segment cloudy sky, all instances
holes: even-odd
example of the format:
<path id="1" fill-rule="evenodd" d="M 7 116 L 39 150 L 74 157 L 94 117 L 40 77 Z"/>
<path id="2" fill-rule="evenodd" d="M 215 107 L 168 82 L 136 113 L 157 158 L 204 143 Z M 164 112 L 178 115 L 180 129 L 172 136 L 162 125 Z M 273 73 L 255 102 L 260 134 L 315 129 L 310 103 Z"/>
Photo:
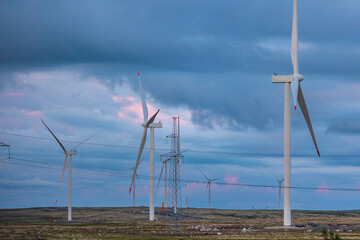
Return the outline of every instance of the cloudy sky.
<path id="1" fill-rule="evenodd" d="M 165 137 L 171 133 L 172 116 L 181 115 L 181 149 L 190 149 L 184 154 L 183 169 L 183 207 L 188 196 L 190 207 L 207 207 L 206 184 L 196 165 L 210 178 L 221 178 L 212 187 L 212 206 L 218 208 L 277 208 L 277 188 L 228 185 L 222 183 L 277 186 L 276 178 L 283 177 L 283 108 L 284 86 L 270 82 L 272 73 L 291 74 L 290 43 L 292 20 L 292 0 L 186 1 L 97 1 L 91 0 L 33 1 L 2 0 L 0 4 L 0 141 L 11 146 L 11 156 L 9 160 L 7 148 L 1 147 L 0 182 L 0 208 L 54 206 L 64 157 L 63 152 L 41 122 L 41 117 L 68 149 L 90 136 L 95 137 L 77 148 L 78 154 L 73 157 L 73 206 L 132 206 L 132 196 L 128 194 L 131 173 L 130 168 L 134 165 L 142 132 L 142 113 L 136 72 L 141 74 L 150 115 L 160 108 L 157 120 L 165 125 L 155 131 L 156 151 L 161 154 L 169 151 L 170 145 Z M 332 191 L 327 188 L 360 189 L 360 30 L 360 2 L 355 0 L 298 0 L 300 73 L 305 76 L 302 86 L 312 121 L 320 152 L 322 156 L 318 158 L 301 111 L 292 111 L 292 186 L 314 188 L 310 190 L 293 189 L 292 194 L 292 207 L 298 209 L 359 209 L 360 191 Z M 145 158 L 139 168 L 140 181 L 137 181 L 137 205 L 147 206 L 149 197 L 149 143 L 144 152 Z M 59 196 L 58 206 L 67 206 L 67 171 Z M 162 182 L 156 197 L 156 206 L 162 206 L 164 190 Z M 156 159 L 155 172 L 158 177 L 161 167 L 160 160 Z"/>

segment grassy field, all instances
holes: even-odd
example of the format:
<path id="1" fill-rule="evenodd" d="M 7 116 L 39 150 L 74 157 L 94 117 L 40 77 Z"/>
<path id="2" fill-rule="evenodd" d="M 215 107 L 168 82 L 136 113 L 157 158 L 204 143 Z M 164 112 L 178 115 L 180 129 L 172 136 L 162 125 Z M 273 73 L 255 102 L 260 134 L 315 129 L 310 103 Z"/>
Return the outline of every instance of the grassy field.
<path id="1" fill-rule="evenodd" d="M 242 210 L 202 209 L 180 209 L 177 221 L 173 216 L 155 215 L 158 221 L 148 222 L 148 208 L 142 207 L 130 208 L 123 208 L 73 208 L 73 219 L 72 223 L 67 223 L 67 208 L 40 208 L 18 209 L 6 209 L 0 210 L 1 217 L 0 222 L 0 239 L 324 239 L 321 232 L 323 226 L 340 235 L 341 239 L 360 239 L 360 211 L 293 211 L 293 224 L 299 226 L 287 229 L 282 228 L 282 211 L 272 210 Z"/>

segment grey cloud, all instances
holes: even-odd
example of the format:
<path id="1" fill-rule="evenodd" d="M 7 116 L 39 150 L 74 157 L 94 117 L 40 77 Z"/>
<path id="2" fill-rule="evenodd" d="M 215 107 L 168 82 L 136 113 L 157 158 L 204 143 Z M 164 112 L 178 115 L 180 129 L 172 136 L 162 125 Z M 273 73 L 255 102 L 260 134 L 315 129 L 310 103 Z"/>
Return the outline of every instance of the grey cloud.
<path id="1" fill-rule="evenodd" d="M 334 132 L 348 134 L 360 134 L 360 121 L 354 121 L 349 120 L 345 121 L 339 121 L 332 123 L 331 124 L 328 128 L 329 133 L 330 132 Z"/>
<path id="2" fill-rule="evenodd" d="M 291 2 L 275 1 L 195 1 L 170 2 L 158 1 L 146 2 L 120 1 L 105 1 L 100 4 L 96 1 L 54 1 L 50 4 L 45 1 L 3 1 L 1 9 L 1 23 L 0 28 L 4 34 L 0 42 L 1 62 L 6 65 L 13 64 L 43 65 L 81 63 L 111 63 L 140 65 L 161 69 L 173 69 L 191 71 L 202 71 L 238 69 L 264 72 L 275 58 L 267 57 L 269 52 L 260 51 L 252 43 L 259 39 L 279 37 L 290 39 L 291 21 Z M 356 30 L 357 16 L 353 14 L 357 4 L 346 3 L 342 5 L 345 10 L 351 10 L 351 15 L 337 21 L 331 19 L 325 23 L 323 18 L 319 18 L 316 23 L 307 24 L 307 20 L 318 13 L 313 10 L 323 6 L 325 1 L 311 2 L 311 7 L 305 2 L 299 8 L 308 10 L 300 13 L 306 16 L 300 22 L 307 26 L 314 26 L 316 34 L 325 34 L 324 41 L 333 41 L 326 34 L 333 34 L 333 28 L 324 26 L 338 26 L 339 22 L 352 19 L 346 23 Z M 338 6 L 337 1 L 326 1 L 329 11 Z M 350 40 L 357 36 L 344 35 Z M 302 39 L 307 39 L 307 28 Z M 319 31 L 315 28 L 321 26 L 323 31 Z M 242 47 L 235 47 L 234 43 Z"/>

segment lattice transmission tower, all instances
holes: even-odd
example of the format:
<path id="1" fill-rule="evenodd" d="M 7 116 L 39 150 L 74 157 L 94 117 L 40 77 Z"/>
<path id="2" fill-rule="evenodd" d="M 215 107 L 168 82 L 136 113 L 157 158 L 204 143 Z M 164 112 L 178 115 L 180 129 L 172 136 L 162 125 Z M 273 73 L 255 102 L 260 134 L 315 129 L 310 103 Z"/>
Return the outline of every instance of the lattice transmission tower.
<path id="1" fill-rule="evenodd" d="M 168 192 L 167 196 L 168 207 L 172 208 L 174 213 L 177 214 L 177 209 L 182 206 L 181 195 L 181 162 L 183 158 L 180 151 L 180 117 L 173 117 L 172 133 L 166 137 L 170 140 L 170 152 L 162 155 L 170 160 L 168 160 L 169 165 Z"/>

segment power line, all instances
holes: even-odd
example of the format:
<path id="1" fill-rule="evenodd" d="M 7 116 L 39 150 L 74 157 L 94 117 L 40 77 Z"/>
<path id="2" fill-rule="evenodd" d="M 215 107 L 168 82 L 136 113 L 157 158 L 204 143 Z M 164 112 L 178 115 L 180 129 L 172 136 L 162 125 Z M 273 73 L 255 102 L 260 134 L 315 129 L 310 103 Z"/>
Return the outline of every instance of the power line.
<path id="1" fill-rule="evenodd" d="M 11 184 L 13 186 L 18 197 L 22 206 L 23 206 L 23 208 L 25 207 L 24 202 L 23 202 L 21 197 L 17 189 L 17 188 L 13 182 L 11 177 L 7 169 L 5 163 L 4 165 L 4 161 L 2 161 L 4 168 L 7 174 Z"/>
<path id="2" fill-rule="evenodd" d="M 261 153 L 239 152 L 233 152 L 219 151 L 205 150 L 190 149 L 186 152 L 199 153 L 207 154 L 230 155 L 238 156 L 255 157 L 261 157 L 266 158 L 281 157 L 281 158 L 285 155 L 282 153 Z M 110 147 L 119 148 L 138 149 L 138 146 L 129 146 L 123 145 L 107 144 L 90 142 L 86 142 L 82 144 L 97 146 Z M 0 132 L 0 134 L 5 135 L 19 137 L 51 141 L 55 141 L 54 139 L 50 138 L 38 137 L 26 135 L 8 133 Z M 339 158 L 360 158 L 360 154 L 350 154 L 346 155 L 340 154 L 331 154 L 327 155 L 325 154 L 320 157 Z M 313 154 L 291 154 L 292 157 L 317 157 L 317 155 Z M 60 140 L 63 142 L 73 143 L 77 144 L 82 142 L 79 141 Z M 157 150 L 166 151 L 169 149 L 157 148 Z"/>
<path id="3" fill-rule="evenodd" d="M 287 188 L 302 190 L 315 190 L 338 191 L 343 191 L 360 192 L 360 189 L 354 188 L 345 188 L 323 187 L 310 187 L 296 186 L 286 187 L 282 186 L 282 189 Z M 109 176 L 115 176 L 125 178 L 132 178 L 131 173 L 126 173 L 104 170 L 100 170 L 81 168 L 73 168 L 75 169 L 92 172 L 95 174 Z M 278 189 L 278 186 L 270 185 L 255 184 L 241 183 L 230 183 L 214 181 L 214 183 L 221 185 L 236 186 L 243 187 L 266 188 L 273 188 Z M 34 167 L 50 169 L 55 169 L 51 168 L 34 165 L 2 161 L 4 163 Z M 205 182 L 195 179 L 182 179 L 182 182 L 187 183 L 199 182 L 205 184 Z M 30 160 L 24 160 L 16 159 L 14 160 L 22 161 L 31 162 L 48 165 L 54 165 L 54 164 L 43 163 Z M 139 175 L 139 178 L 144 179 L 150 179 L 150 176 L 144 175 Z M 159 178 L 155 176 L 154 180 L 159 180 Z M 59 169 L 62 166 L 56 165 Z M 161 182 L 165 180 L 160 179 Z"/>

